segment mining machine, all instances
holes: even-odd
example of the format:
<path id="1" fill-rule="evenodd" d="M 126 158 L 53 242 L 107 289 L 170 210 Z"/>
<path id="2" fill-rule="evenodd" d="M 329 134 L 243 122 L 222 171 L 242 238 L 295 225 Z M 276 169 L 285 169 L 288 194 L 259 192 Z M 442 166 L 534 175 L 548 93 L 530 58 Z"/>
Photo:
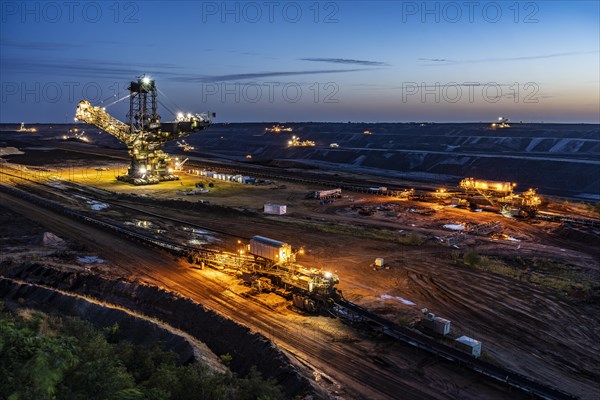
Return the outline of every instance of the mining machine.
<path id="1" fill-rule="evenodd" d="M 498 208 L 502 214 L 508 216 L 517 215 L 525 217 L 531 217 L 535 215 L 541 202 L 540 198 L 537 194 L 535 189 L 530 189 L 520 194 L 513 193 L 517 183 L 505 182 L 496 182 L 474 179 L 476 178 L 466 178 L 461 181 L 459 185 L 465 192 L 466 196 L 480 195 L 491 205 Z"/>
<path id="2" fill-rule="evenodd" d="M 510 128 L 509 119 L 504 117 L 499 117 L 497 122 L 492 123 L 491 126 L 493 128 L 502 128 L 500 129 L 506 128 Z"/>
<path id="3" fill-rule="evenodd" d="M 127 124 L 113 117 L 106 112 L 105 108 L 91 105 L 89 101 L 83 100 L 78 103 L 75 119 L 97 126 L 127 145 L 128 150 L 131 160 L 127 175 L 120 176 L 116 179 L 138 185 L 155 184 L 161 181 L 176 180 L 180 178 L 173 174 L 169 155 L 163 152 L 162 148 L 165 143 L 208 128 L 211 123 L 211 117 L 215 117 L 215 113 L 199 114 L 178 114 L 176 120 L 172 122 L 161 122 L 161 118 L 157 111 L 157 89 L 154 81 L 145 75 L 130 83 L 129 92 L 130 107 L 127 116 L 129 120 Z"/>

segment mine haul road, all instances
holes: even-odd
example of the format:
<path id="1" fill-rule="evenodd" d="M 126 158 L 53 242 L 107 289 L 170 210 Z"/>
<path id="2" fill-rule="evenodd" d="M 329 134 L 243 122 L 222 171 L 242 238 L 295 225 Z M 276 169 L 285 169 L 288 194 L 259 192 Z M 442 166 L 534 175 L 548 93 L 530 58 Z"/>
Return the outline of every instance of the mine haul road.
<path id="1" fill-rule="evenodd" d="M 0 201 L 6 207 L 45 227 L 60 236 L 81 244 L 104 259 L 109 260 L 115 273 L 130 276 L 179 293 L 264 335 L 310 370 L 312 374 L 327 382 L 324 386 L 338 398 L 349 399 L 417 399 L 477 398 L 484 393 L 484 398 L 505 399 L 521 398 L 520 394 L 507 392 L 502 385 L 480 378 L 477 374 L 414 349 L 388 339 L 375 340 L 357 336 L 356 340 L 342 341 L 332 339 L 330 331 L 310 322 L 312 317 L 300 316 L 290 319 L 256 302 L 236 294 L 227 288 L 228 280 L 222 280 L 225 284 L 213 279 L 202 279 L 204 272 L 187 268 L 175 257 L 159 250 L 152 249 L 117 236 L 105 231 L 58 214 L 5 193 L 0 193 Z M 404 358 L 405 364 L 414 364 L 416 360 L 420 366 L 426 366 L 429 376 L 415 380 L 415 374 L 394 365 L 382 365 L 376 356 L 382 340 L 390 359 Z M 213 275 L 219 272 L 209 270 Z"/>

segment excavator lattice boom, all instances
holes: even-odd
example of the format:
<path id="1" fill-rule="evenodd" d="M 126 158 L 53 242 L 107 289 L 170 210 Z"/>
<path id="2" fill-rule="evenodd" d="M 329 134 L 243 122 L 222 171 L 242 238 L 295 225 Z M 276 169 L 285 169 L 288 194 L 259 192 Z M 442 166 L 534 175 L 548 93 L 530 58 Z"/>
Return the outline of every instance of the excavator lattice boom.
<path id="1" fill-rule="evenodd" d="M 89 101 L 83 100 L 79 102 L 76 112 L 76 119 L 98 127 L 126 144 L 131 158 L 131 162 L 127 175 L 119 176 L 120 180 L 138 185 L 153 184 L 163 181 L 180 179 L 172 174 L 171 159 L 162 149 L 164 143 L 187 136 L 192 133 L 204 130 L 210 126 L 211 118 L 216 114 L 179 114 L 175 121 L 163 123 L 157 111 L 157 90 L 154 81 L 143 75 L 136 81 L 132 81 L 129 87 L 130 93 L 130 104 L 128 116 L 129 124 L 124 123 L 107 113 L 104 108 L 91 105 Z"/>

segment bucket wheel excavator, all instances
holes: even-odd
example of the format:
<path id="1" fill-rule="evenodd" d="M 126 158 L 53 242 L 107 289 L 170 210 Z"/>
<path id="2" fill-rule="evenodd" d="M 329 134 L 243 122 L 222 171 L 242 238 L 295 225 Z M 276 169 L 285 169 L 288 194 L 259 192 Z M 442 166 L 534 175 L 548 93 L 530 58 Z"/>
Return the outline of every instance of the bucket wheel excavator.
<path id="1" fill-rule="evenodd" d="M 162 147 L 166 142 L 182 138 L 192 133 L 201 131 L 209 127 L 211 123 L 211 117 L 215 117 L 215 113 L 205 114 L 178 114 L 176 120 L 172 122 L 161 122 L 161 118 L 157 111 L 157 89 L 154 81 L 147 76 L 143 76 L 130 83 L 129 90 L 130 107 L 127 116 L 129 120 L 127 124 L 113 117 L 106 112 L 105 108 L 91 105 L 89 101 L 83 100 L 79 102 L 76 112 L 76 120 L 94 125 L 110 134 L 127 145 L 131 161 L 127 174 L 116 179 L 137 185 L 155 184 L 162 181 L 179 180 L 178 176 L 171 174 L 175 170 L 171 165 L 169 155 L 162 151 Z"/>
<path id="2" fill-rule="evenodd" d="M 507 216 L 511 216 L 515 213 L 523 217 L 534 217 L 542 201 L 534 189 L 530 189 L 520 194 L 513 193 L 516 183 L 506 182 L 495 182 L 480 180 L 473 178 L 462 179 L 459 185 L 464 190 L 466 195 L 470 197 L 477 194 L 484 198 L 489 204 L 499 209 L 500 213 Z"/>

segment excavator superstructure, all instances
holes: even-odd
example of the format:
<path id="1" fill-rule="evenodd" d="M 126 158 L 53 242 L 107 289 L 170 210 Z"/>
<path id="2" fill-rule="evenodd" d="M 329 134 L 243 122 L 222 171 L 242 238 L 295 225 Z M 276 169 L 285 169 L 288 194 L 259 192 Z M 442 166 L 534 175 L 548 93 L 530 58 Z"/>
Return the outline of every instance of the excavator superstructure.
<path id="1" fill-rule="evenodd" d="M 164 181 L 180 179 L 171 173 L 175 170 L 170 165 L 170 157 L 161 149 L 166 142 L 187 136 L 192 133 L 204 130 L 210 126 L 211 118 L 216 114 L 178 114 L 176 120 L 172 122 L 161 122 L 161 118 L 157 111 L 157 90 L 154 80 L 142 75 L 137 81 L 132 81 L 129 87 L 130 108 L 128 113 L 129 125 L 111 116 L 103 107 L 93 106 L 86 100 L 79 101 L 76 112 L 76 119 L 96 126 L 112 135 L 127 145 L 131 161 L 127 175 L 119 176 L 117 179 L 137 185 L 155 184 Z"/>
<path id="2" fill-rule="evenodd" d="M 475 195 L 479 195 L 491 205 L 498 208 L 503 215 L 511 216 L 514 214 L 526 217 L 534 217 L 541 203 L 541 200 L 535 189 L 530 189 L 520 194 L 513 193 L 517 183 L 505 182 L 496 182 L 476 179 L 474 178 L 466 178 L 461 181 L 459 185 L 465 192 L 465 194 L 471 198 Z"/>

